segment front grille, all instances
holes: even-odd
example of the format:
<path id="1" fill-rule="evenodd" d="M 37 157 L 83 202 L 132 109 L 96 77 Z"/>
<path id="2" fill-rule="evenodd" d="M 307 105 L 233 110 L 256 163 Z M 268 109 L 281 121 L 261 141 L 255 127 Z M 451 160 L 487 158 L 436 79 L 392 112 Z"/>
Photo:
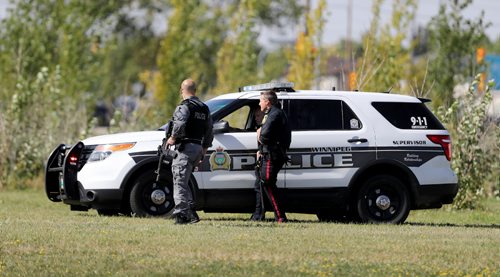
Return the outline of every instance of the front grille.
<path id="1" fill-rule="evenodd" d="M 92 153 L 96 147 L 98 145 L 86 145 L 83 150 L 79 158 L 78 170 L 82 170 L 81 169 L 86 163 Z"/>

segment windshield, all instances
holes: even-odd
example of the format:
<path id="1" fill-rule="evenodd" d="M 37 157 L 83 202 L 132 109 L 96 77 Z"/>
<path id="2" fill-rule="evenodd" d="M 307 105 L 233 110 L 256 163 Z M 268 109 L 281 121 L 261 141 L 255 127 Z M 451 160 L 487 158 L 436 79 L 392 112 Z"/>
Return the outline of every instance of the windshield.
<path id="1" fill-rule="evenodd" d="M 211 99 L 213 100 L 209 100 L 206 102 L 205 103 L 208 107 L 212 115 L 216 112 L 227 106 L 229 104 L 235 100 L 233 99 Z M 168 123 L 158 128 L 158 130 L 165 131 Z"/>
<path id="2" fill-rule="evenodd" d="M 205 103 L 208 107 L 210 111 L 211 114 L 213 114 L 218 111 L 225 107 L 229 104 L 235 100 L 233 99 L 214 99 L 210 100 Z"/>

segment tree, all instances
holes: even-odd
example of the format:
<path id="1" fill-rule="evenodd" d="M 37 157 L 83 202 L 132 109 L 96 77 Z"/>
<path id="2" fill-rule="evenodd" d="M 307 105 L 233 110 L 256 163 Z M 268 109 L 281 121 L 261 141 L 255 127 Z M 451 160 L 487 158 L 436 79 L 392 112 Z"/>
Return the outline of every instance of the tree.
<path id="1" fill-rule="evenodd" d="M 2 82 L 0 93 L 1 104 L 0 129 L 0 156 L 5 157 L 0 163 L 0 187 L 8 183 L 26 187 L 26 180 L 38 176 L 44 168 L 42 163 L 55 145 L 62 142 L 73 142 L 85 135 L 92 125 L 90 108 L 93 107 L 96 96 L 105 94 L 99 92 L 101 76 L 105 71 L 102 67 L 103 51 L 96 51 L 98 43 L 111 48 L 112 39 L 96 40 L 106 38 L 114 29 L 113 19 L 132 1 L 90 1 L 40 0 L 38 1 L 16 1 L 13 8 L 1 23 L 0 30 L 0 74 Z"/>
<path id="2" fill-rule="evenodd" d="M 381 28 L 379 27 L 380 15 L 380 8 L 384 0 L 376 0 L 372 6 L 373 16 L 369 32 L 364 38 L 364 56 L 358 64 L 360 64 L 357 69 L 357 85 L 359 90 L 372 91 L 388 91 L 393 88 L 401 91 L 400 81 L 404 79 L 408 75 L 405 70 L 410 62 L 410 51 L 403 46 L 403 43 L 407 38 L 409 26 L 413 19 L 417 8 L 417 3 L 413 0 L 394 0 L 392 17 L 390 22 Z"/>
<path id="3" fill-rule="evenodd" d="M 255 5 L 260 1 L 250 0 L 243 0 L 238 5 L 237 9 L 233 14 L 230 25 L 230 31 L 217 55 L 217 85 L 213 90 L 215 95 L 219 94 L 223 92 L 234 91 L 243 84 L 251 84 L 259 82 L 258 71 L 258 57 L 261 49 L 257 42 L 258 34 L 255 29 L 257 11 Z"/>
<path id="4" fill-rule="evenodd" d="M 287 52 L 292 50 L 285 47 L 274 50 L 267 54 L 265 58 L 263 67 L 262 71 L 263 75 L 262 78 L 267 81 L 274 80 L 278 79 L 285 75 L 288 65 Z"/>
<path id="5" fill-rule="evenodd" d="M 179 88 L 183 79 L 192 78 L 197 81 L 199 94 L 203 94 L 208 90 L 208 86 L 215 80 L 214 72 L 216 72 L 215 63 L 215 56 L 225 36 L 224 26 L 222 20 L 221 7 L 214 7 L 211 10 L 202 0 L 189 0 L 185 1 L 177 0 L 173 0 L 172 5 L 174 12 L 168 22 L 168 29 L 165 38 L 161 41 L 161 46 L 157 60 L 158 69 L 160 73 L 159 77 L 155 85 L 154 94 L 155 98 L 162 104 L 164 113 L 168 115 L 172 114 L 180 99 Z"/>
<path id="6" fill-rule="evenodd" d="M 481 205 L 480 200 L 484 198 L 488 189 L 487 179 L 498 177 L 498 143 L 496 139 L 489 139 L 490 136 L 498 138 L 500 134 L 498 126 L 488 124 L 486 111 L 491 99 L 490 89 L 494 83 L 485 86 L 483 80 L 484 64 L 476 61 L 476 53 L 486 41 L 485 30 L 491 24 L 483 22 L 482 16 L 474 20 L 467 20 L 462 15 L 463 11 L 471 4 L 473 0 L 453 0 L 440 6 L 439 14 L 433 18 L 430 24 L 431 42 L 431 59 L 429 76 L 435 84 L 433 92 L 433 106 L 439 109 L 439 114 L 450 132 L 454 143 L 452 167 L 459 177 L 460 188 L 458 194 L 453 204 L 454 208 L 477 208 Z M 455 100 L 454 93 L 460 94 L 462 85 L 471 76 L 477 76 L 469 86 L 464 96 L 458 96 Z M 494 126 L 492 130 L 488 126 Z"/>
<path id="7" fill-rule="evenodd" d="M 0 187 L 7 183 L 24 184 L 42 172 L 44 165 L 38 161 L 44 160 L 55 145 L 62 142 L 71 143 L 85 136 L 94 125 L 92 110 L 97 100 L 103 99 L 109 101 L 118 95 L 129 94 L 131 85 L 139 81 L 147 85 L 147 90 L 154 91 L 155 98 L 151 101 L 140 98 L 138 108 L 125 124 L 119 112 L 114 115 L 114 130 L 134 129 L 154 126 L 165 122 L 165 115 L 172 112 L 179 99 L 178 89 L 182 79 L 189 77 L 198 80 L 201 97 L 217 85 L 217 74 L 229 73 L 236 68 L 229 66 L 224 70 L 217 71 L 217 54 L 227 37 L 237 37 L 239 45 L 249 41 L 253 42 L 251 49 L 259 49 L 255 39 L 256 30 L 249 26 L 241 37 L 234 36 L 228 22 L 243 1 L 161 0 L 146 1 L 140 0 L 105 1 L 53 0 L 28 1 L 22 0 L 15 2 L 6 19 L 0 23 L 0 78 L 2 82 L 0 89 L 0 155 L 5 158 L 0 160 Z M 289 19 L 295 19 L 300 5 L 294 0 L 260 1 L 251 1 L 254 6 L 254 26 L 280 24 Z M 173 13 L 169 18 L 167 34 L 160 43 L 147 20 L 145 25 L 135 22 L 132 11 L 145 10 L 149 13 L 173 7 Z M 251 52 L 238 49 L 238 57 Z M 248 67 L 244 72 L 259 72 Z"/>
<path id="8" fill-rule="evenodd" d="M 499 55 L 500 53 L 500 36 L 498 36 L 495 40 L 491 41 L 488 42 L 486 51 L 489 53 Z"/>
<path id="9" fill-rule="evenodd" d="M 486 41 L 485 30 L 491 24 L 483 22 L 484 10 L 478 19 L 474 20 L 468 20 L 463 17 L 463 12 L 472 2 L 472 0 L 449 0 L 448 4 L 444 3 L 440 6 L 439 14 L 432 19 L 429 26 L 431 35 L 432 63 L 430 63 L 429 74 L 430 80 L 435 82 L 433 93 L 433 106 L 438 107 L 442 105 L 449 107 L 453 101 L 453 89 L 456 84 L 465 82 L 468 76 L 473 76 L 477 73 L 475 65 L 475 50 Z"/>
<path id="10" fill-rule="evenodd" d="M 159 74 L 157 80 L 154 93 L 155 97 L 162 106 L 165 114 L 170 115 L 180 99 L 178 92 L 181 80 L 190 77 L 196 80 L 198 84 L 198 93 L 203 97 L 206 93 L 217 94 L 222 92 L 233 91 L 238 86 L 251 80 L 254 73 L 259 71 L 258 57 L 260 49 L 257 42 L 258 29 L 262 26 L 279 25 L 286 21 L 295 20 L 301 9 L 296 0 L 267 0 L 263 1 L 251 0 L 212 1 L 192 0 L 185 1 L 175 0 L 171 2 L 175 12 L 169 19 L 167 34 L 161 43 L 161 47 L 157 61 Z"/>
<path id="11" fill-rule="evenodd" d="M 320 0 L 316 9 L 312 12 L 306 12 L 305 18 L 306 24 L 306 31 L 300 32 L 296 41 L 294 51 L 289 53 L 288 57 L 290 61 L 290 67 L 288 76 L 288 80 L 292 81 L 298 89 L 310 89 L 312 86 L 315 79 L 319 77 L 320 73 L 315 71 L 319 64 L 318 58 L 320 53 L 321 45 L 321 39 L 323 32 L 323 28 L 325 21 L 323 12 L 326 8 L 326 0 Z"/>
<path id="12" fill-rule="evenodd" d="M 117 18 L 113 24 L 114 25 L 112 34 L 98 34 L 94 35 L 93 53 L 100 56 L 102 60 L 100 68 L 102 72 L 98 80 L 97 85 L 93 90 L 98 93 L 97 97 L 110 101 L 118 95 L 130 94 L 132 84 L 141 81 L 139 77 L 140 73 L 146 70 L 152 70 L 156 69 L 156 58 L 159 48 L 160 38 L 155 34 L 153 24 L 153 17 L 154 13 L 162 12 L 168 8 L 167 4 L 157 3 L 148 1 L 146 6 L 133 8 L 137 12 L 145 12 L 144 23 L 141 19 L 141 24 L 136 23 L 137 19 L 133 18 L 130 12 L 115 12 Z"/>

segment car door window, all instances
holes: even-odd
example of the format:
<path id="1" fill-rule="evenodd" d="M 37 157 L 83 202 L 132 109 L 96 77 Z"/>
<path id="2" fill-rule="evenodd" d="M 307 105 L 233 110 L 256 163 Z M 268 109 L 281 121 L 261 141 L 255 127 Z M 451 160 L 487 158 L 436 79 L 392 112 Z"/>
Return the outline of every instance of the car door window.
<path id="1" fill-rule="evenodd" d="M 246 125 L 247 120 L 249 116 L 249 112 L 250 110 L 249 106 L 243 106 L 230 114 L 223 118 L 223 120 L 228 122 L 231 130 L 234 129 L 244 130 Z"/>
<path id="2" fill-rule="evenodd" d="M 291 99 L 289 106 L 289 120 L 292 130 L 298 131 L 309 130 L 355 130 L 361 128 L 361 123 L 352 110 L 351 110 L 346 103 L 340 100 L 325 100 L 303 99 Z"/>
<path id="3" fill-rule="evenodd" d="M 227 121 L 229 124 L 229 132 L 255 132 L 260 125 L 263 117 L 263 112 L 261 112 L 257 101 L 253 101 L 244 105 L 233 111 L 229 114 L 222 118 L 223 121 Z"/>
<path id="4" fill-rule="evenodd" d="M 358 130 L 362 128 L 362 124 L 360 120 L 359 119 L 348 105 L 348 104 L 343 101 L 340 101 L 342 106 L 342 114 L 343 120 L 342 125 L 344 130 Z"/>

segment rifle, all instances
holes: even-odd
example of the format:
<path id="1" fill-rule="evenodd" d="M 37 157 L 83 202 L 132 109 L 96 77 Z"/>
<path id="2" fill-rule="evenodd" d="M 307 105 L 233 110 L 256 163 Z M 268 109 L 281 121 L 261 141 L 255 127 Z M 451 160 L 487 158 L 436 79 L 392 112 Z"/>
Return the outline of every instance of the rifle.
<path id="1" fill-rule="evenodd" d="M 160 173 L 162 164 L 165 163 L 166 165 L 170 164 L 173 159 L 177 156 L 177 152 L 174 150 L 170 149 L 170 145 L 167 144 L 167 139 L 171 136 L 173 127 L 173 122 L 171 119 L 166 125 L 165 134 L 165 138 L 163 138 L 162 142 L 163 143 L 158 146 L 157 155 L 159 156 L 159 160 L 157 170 L 155 171 L 156 177 L 156 182 L 158 182 L 160 178 Z"/>

